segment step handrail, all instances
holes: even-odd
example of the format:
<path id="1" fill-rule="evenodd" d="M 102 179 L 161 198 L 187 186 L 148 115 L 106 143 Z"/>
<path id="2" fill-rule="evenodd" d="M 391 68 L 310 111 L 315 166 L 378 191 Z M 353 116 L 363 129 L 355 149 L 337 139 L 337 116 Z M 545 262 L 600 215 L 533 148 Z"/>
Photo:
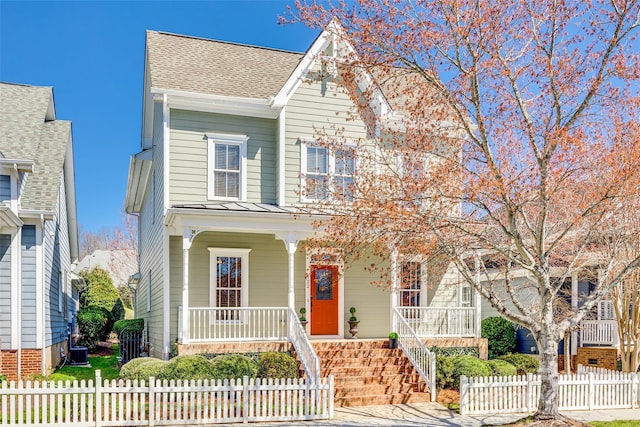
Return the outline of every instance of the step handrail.
<path id="1" fill-rule="evenodd" d="M 393 308 L 393 320 L 398 337 L 398 343 L 404 354 L 409 360 L 415 369 L 428 386 L 431 396 L 431 401 L 436 401 L 436 358 L 434 353 L 428 350 L 426 346 L 406 320 L 402 315 L 398 308 Z"/>
<path id="2" fill-rule="evenodd" d="M 289 317 L 289 340 L 293 345 L 307 377 L 312 385 L 319 384 L 320 376 L 320 361 L 311 344 L 306 334 L 305 330 L 300 322 L 296 312 L 291 308 L 288 309 Z"/>

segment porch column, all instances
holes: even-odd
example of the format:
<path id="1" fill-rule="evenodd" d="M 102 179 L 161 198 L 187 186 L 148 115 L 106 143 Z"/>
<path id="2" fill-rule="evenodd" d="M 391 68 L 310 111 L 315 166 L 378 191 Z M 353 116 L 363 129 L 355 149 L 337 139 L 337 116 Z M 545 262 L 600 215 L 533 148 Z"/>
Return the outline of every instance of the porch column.
<path id="1" fill-rule="evenodd" d="M 399 304 L 399 265 L 398 261 L 399 255 L 398 249 L 394 247 L 390 250 L 391 274 L 391 282 L 390 311 L 390 322 L 391 330 L 396 332 L 397 328 L 394 322 L 394 310 Z"/>
<path id="2" fill-rule="evenodd" d="M 283 240 L 287 251 L 288 257 L 288 307 L 295 311 L 295 294 L 294 287 L 295 283 L 294 278 L 294 262 L 295 254 L 297 250 L 297 246 L 299 242 L 295 233 L 289 232 Z"/>
<path id="3" fill-rule="evenodd" d="M 475 262 L 476 276 L 475 280 L 476 282 L 476 289 L 474 289 L 474 301 L 476 321 L 476 329 L 475 334 L 476 338 L 482 338 L 481 315 L 481 295 L 479 291 L 481 280 L 481 260 L 480 255 L 476 253 Z"/>
<path id="4" fill-rule="evenodd" d="M 189 344 L 189 332 L 190 328 L 189 321 L 189 252 L 192 241 L 191 230 L 185 230 L 183 234 L 183 281 L 182 304 L 182 344 Z"/>

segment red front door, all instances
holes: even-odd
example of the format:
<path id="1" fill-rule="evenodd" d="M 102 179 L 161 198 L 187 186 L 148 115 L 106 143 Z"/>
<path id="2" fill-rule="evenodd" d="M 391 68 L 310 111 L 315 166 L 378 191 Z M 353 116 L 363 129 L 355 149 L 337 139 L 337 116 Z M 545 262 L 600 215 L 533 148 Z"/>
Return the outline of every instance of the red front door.
<path id="1" fill-rule="evenodd" d="M 311 299 L 311 313 L 310 318 L 312 335 L 338 335 L 338 289 L 339 283 L 338 270 L 338 266 L 332 265 L 311 265 L 310 277 Z"/>

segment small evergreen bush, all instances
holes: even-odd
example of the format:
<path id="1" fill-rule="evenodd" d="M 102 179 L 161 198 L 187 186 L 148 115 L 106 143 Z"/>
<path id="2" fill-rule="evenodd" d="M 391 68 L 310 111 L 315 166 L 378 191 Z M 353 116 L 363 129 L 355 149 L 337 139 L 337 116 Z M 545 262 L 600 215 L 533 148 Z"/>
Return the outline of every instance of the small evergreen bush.
<path id="1" fill-rule="evenodd" d="M 148 380 L 150 376 L 158 377 L 161 370 L 167 362 L 156 358 L 141 357 L 133 359 L 121 367 L 119 375 L 119 379 L 142 380 Z"/>
<path id="2" fill-rule="evenodd" d="M 492 375 L 492 371 L 487 362 L 471 356 L 464 355 L 455 357 L 453 361 L 454 365 L 454 387 L 459 390 L 460 378 L 463 374 L 468 377 L 486 377 Z"/>
<path id="3" fill-rule="evenodd" d="M 178 356 L 168 361 L 162 368 L 158 374 L 158 378 L 170 380 L 187 380 L 208 379 L 215 378 L 215 370 L 211 363 L 204 357 L 197 355 L 186 355 L 182 356 Z"/>
<path id="4" fill-rule="evenodd" d="M 487 362 L 487 363 L 491 369 L 494 376 L 513 376 L 517 375 L 517 371 L 516 367 L 512 364 L 506 361 L 499 359 L 494 359 Z"/>
<path id="5" fill-rule="evenodd" d="M 236 379 L 241 378 L 246 375 L 251 378 L 255 378 L 258 371 L 258 364 L 253 360 L 247 356 L 240 354 L 227 354 L 218 356 L 209 362 L 213 370 L 211 378 L 218 379 Z M 178 356 L 176 359 L 180 358 L 182 356 Z"/>
<path id="6" fill-rule="evenodd" d="M 467 355 L 475 357 L 479 357 L 479 351 L 477 347 L 444 347 L 432 346 L 429 350 L 437 356 L 444 356 L 451 357 L 463 355 Z"/>
<path id="7" fill-rule="evenodd" d="M 286 353 L 276 352 L 265 352 L 260 355 L 260 359 L 258 365 L 257 378 L 294 378 L 299 378 L 299 373 L 298 364 L 295 358 Z"/>
<path id="8" fill-rule="evenodd" d="M 499 356 L 499 359 L 510 363 L 516 367 L 518 375 L 524 375 L 528 373 L 537 373 L 539 369 L 539 361 L 534 357 L 530 355 L 515 353 Z"/>
<path id="9" fill-rule="evenodd" d="M 454 373 L 455 369 L 454 362 L 454 357 L 447 356 L 441 355 L 436 355 L 436 383 L 438 388 L 443 389 L 449 389 L 454 387 L 455 381 Z"/>
<path id="10" fill-rule="evenodd" d="M 512 353 L 516 350 L 516 334 L 514 324 L 502 317 L 497 316 L 484 319 L 481 324 L 482 332 L 482 338 L 486 338 L 488 341 L 488 353 L 489 359 L 494 359 L 505 354 Z"/>
<path id="11" fill-rule="evenodd" d="M 0 384 L 3 381 L 7 381 L 7 376 L 4 374 L 0 374 Z"/>
<path id="12" fill-rule="evenodd" d="M 90 351 L 95 350 L 98 346 L 98 342 L 100 339 L 104 339 L 109 322 L 109 313 L 105 308 L 96 306 L 88 306 L 80 309 L 77 313 L 76 321 L 83 339 L 77 344 L 86 346 Z"/>

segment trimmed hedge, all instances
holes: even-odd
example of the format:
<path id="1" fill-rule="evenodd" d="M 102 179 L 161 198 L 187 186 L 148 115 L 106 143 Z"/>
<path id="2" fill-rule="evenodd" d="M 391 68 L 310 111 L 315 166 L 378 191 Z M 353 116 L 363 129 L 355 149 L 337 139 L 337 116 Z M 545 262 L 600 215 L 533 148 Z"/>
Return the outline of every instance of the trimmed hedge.
<path id="1" fill-rule="evenodd" d="M 183 356 L 178 356 L 165 363 L 157 376 L 159 379 L 176 380 L 191 380 L 216 378 L 215 375 L 216 372 L 213 365 L 204 357 L 197 355 L 185 355 Z"/>
<path id="2" fill-rule="evenodd" d="M 539 361 L 534 357 L 530 355 L 515 353 L 499 356 L 499 360 L 503 360 L 515 366 L 517 370 L 517 375 L 524 375 L 528 373 L 537 373 L 539 369 Z"/>
<path id="3" fill-rule="evenodd" d="M 99 339 L 104 339 L 105 334 L 108 334 L 107 330 L 109 325 L 109 312 L 105 308 L 97 306 L 82 307 L 77 313 L 76 321 L 82 337 L 82 338 L 77 344 L 86 346 L 90 350 L 95 350 L 98 346 Z"/>
<path id="4" fill-rule="evenodd" d="M 137 318 L 139 319 L 122 319 L 115 322 L 113 328 L 113 332 L 118 336 L 125 328 L 129 331 L 142 332 L 144 329 L 145 324 L 143 319 Z"/>
<path id="5" fill-rule="evenodd" d="M 454 356 L 467 355 L 479 358 L 479 352 L 478 347 L 444 347 L 432 346 L 429 350 L 437 356 L 456 357 Z"/>
<path id="6" fill-rule="evenodd" d="M 438 388 L 443 389 L 448 389 L 454 387 L 455 381 L 455 374 L 454 357 L 447 356 L 441 355 L 436 355 L 436 384 Z"/>
<path id="7" fill-rule="evenodd" d="M 513 323 L 502 317 L 498 316 L 484 319 L 481 324 L 482 332 L 482 338 L 486 338 L 488 341 L 488 353 L 489 359 L 494 359 L 503 355 L 515 352 L 517 343 L 516 338 L 516 332 Z"/>
<path id="8" fill-rule="evenodd" d="M 492 375 L 492 371 L 487 362 L 470 356 L 463 355 L 455 357 L 453 361 L 454 367 L 454 387 L 459 390 L 460 376 L 464 375 L 468 377 L 484 377 Z"/>
<path id="9" fill-rule="evenodd" d="M 240 354 L 227 354 L 215 357 L 210 363 L 213 369 L 211 378 L 218 379 L 236 379 L 241 378 L 246 375 L 251 378 L 255 378 L 258 371 L 258 366 L 256 362 L 247 356 Z"/>
<path id="10" fill-rule="evenodd" d="M 487 362 L 487 363 L 491 369 L 494 376 L 513 376 L 517 375 L 517 371 L 516 367 L 512 364 L 504 360 L 498 359 L 494 359 Z"/>
<path id="11" fill-rule="evenodd" d="M 148 380 L 150 376 L 158 377 L 159 372 L 167 362 L 156 358 L 143 357 L 133 359 L 121 367 L 119 375 L 119 379 L 140 380 Z"/>
<path id="12" fill-rule="evenodd" d="M 258 364 L 257 378 L 292 378 L 296 379 L 300 377 L 299 372 L 298 364 L 295 358 L 286 353 L 274 352 L 266 352 L 261 354 Z"/>

